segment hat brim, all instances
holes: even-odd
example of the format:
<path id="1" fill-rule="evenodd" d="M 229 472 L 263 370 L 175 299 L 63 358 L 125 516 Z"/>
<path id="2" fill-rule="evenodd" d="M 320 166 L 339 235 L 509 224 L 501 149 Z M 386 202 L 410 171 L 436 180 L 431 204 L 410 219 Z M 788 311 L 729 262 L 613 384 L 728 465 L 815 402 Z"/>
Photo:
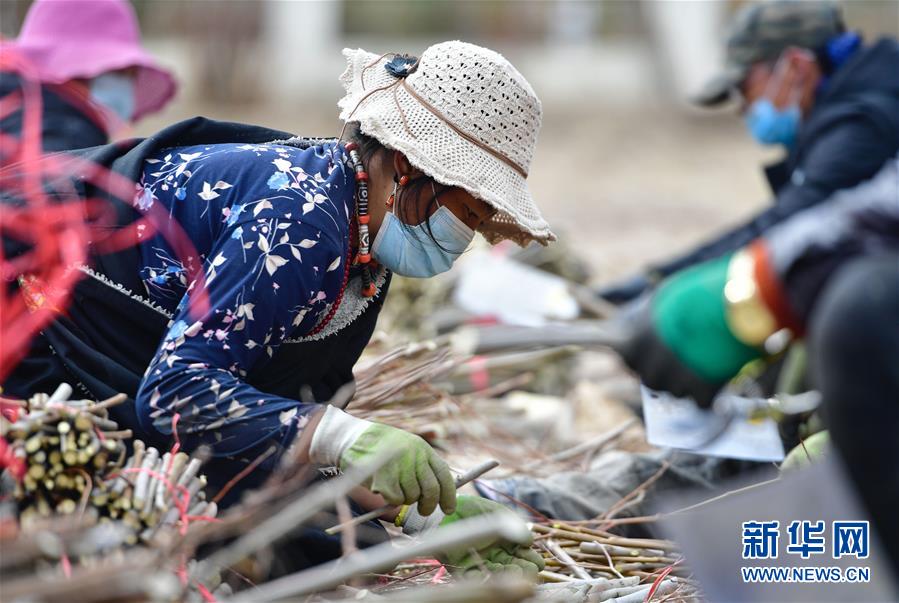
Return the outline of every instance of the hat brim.
<path id="1" fill-rule="evenodd" d="M 341 109 L 340 119 L 359 122 L 361 131 L 388 147 L 403 152 L 411 164 L 442 184 L 461 188 L 495 208 L 497 212 L 491 220 L 480 227 L 480 231 L 491 244 L 509 238 L 523 246 L 534 240 L 544 244 L 556 239 L 533 200 L 525 178 L 509 165 L 456 133 L 449 125 L 424 107 L 400 85 L 377 92 L 373 91 L 397 82 L 380 64 L 389 60 L 362 50 L 344 50 L 348 60 L 348 69 L 341 78 L 348 93 L 338 104 Z M 414 74 L 409 76 L 408 84 L 414 86 Z M 364 68 L 364 88 L 361 80 Z"/>
<path id="2" fill-rule="evenodd" d="M 746 69 L 738 66 L 729 66 L 721 73 L 717 75 L 707 82 L 700 91 L 690 97 L 690 101 L 694 104 L 704 107 L 711 107 L 720 105 L 730 100 L 734 97 L 738 87 L 744 79 L 746 74 Z"/>
<path id="3" fill-rule="evenodd" d="M 61 83 L 74 79 L 90 79 L 108 72 L 129 68 L 136 68 L 134 121 L 160 109 L 175 95 L 177 84 L 171 73 L 158 65 L 154 59 L 142 49 L 129 44 L 99 43 L 77 49 L 78 62 L 71 59 L 75 49 L 62 46 L 32 45 L 14 44 L 14 48 L 33 64 L 39 80 L 46 83 Z"/>

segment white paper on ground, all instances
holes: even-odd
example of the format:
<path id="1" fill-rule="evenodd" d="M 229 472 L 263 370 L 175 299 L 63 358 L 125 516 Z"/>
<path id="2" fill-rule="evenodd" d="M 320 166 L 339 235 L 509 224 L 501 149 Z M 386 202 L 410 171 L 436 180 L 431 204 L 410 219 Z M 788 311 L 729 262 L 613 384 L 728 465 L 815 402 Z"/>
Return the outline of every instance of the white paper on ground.
<path id="1" fill-rule="evenodd" d="M 460 272 L 452 300 L 459 306 L 474 315 L 495 317 L 505 324 L 525 326 L 540 326 L 551 320 L 572 320 L 579 315 L 579 305 L 569 291 L 565 280 L 543 271 L 520 263 L 501 255 L 473 249 L 459 266 Z"/>
<path id="2" fill-rule="evenodd" d="M 700 409 L 691 400 L 677 398 L 667 393 L 655 391 L 641 384 L 641 390 L 647 438 L 650 444 L 661 447 L 674 448 L 711 456 L 768 462 L 778 462 L 784 459 L 785 454 L 776 423 L 771 419 L 751 420 L 737 417 L 728 424 L 728 417 Z"/>

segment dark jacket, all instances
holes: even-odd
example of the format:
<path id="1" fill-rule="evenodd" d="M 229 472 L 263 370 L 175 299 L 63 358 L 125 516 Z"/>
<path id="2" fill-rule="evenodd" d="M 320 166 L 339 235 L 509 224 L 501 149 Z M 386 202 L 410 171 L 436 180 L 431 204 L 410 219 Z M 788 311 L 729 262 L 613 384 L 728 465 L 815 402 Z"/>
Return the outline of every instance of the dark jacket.
<path id="1" fill-rule="evenodd" d="M 849 189 L 838 191 L 824 202 L 769 230 L 763 238 L 772 269 L 782 283 L 790 308 L 801 323 L 807 323 L 826 284 L 839 269 L 860 257 L 893 256 L 899 255 L 899 157 L 894 157 L 885 164 L 875 177 Z M 899 270 L 899 262 L 894 267 Z"/>
<path id="2" fill-rule="evenodd" d="M 42 104 L 41 119 L 42 149 L 46 152 L 54 152 L 98 146 L 108 142 L 108 135 L 101 125 L 101 120 L 90 107 L 80 106 L 65 95 L 59 86 L 41 85 Z M 19 109 L 0 120 L 0 132 L 20 138 L 22 132 L 23 112 Z M 1 72 L 0 77 L 0 98 L 20 93 L 21 83 L 19 76 L 10 72 Z"/>
<path id="3" fill-rule="evenodd" d="M 689 266 L 739 249 L 765 233 L 769 228 L 800 212 L 821 202 L 838 190 L 852 187 L 872 177 L 884 164 L 899 151 L 899 42 L 885 37 L 870 46 L 861 49 L 826 82 L 810 114 L 801 126 L 796 144 L 791 150 L 785 160 L 766 169 L 768 180 L 775 195 L 774 204 L 746 223 L 676 259 L 650 268 L 654 273 L 666 276 Z"/>

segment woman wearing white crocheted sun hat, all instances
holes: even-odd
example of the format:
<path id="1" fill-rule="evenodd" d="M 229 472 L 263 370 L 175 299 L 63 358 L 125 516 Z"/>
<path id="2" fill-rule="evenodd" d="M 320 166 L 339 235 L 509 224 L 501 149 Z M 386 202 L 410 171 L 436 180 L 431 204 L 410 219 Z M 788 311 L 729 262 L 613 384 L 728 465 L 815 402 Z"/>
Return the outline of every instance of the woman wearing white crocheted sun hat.
<path id="1" fill-rule="evenodd" d="M 476 515 L 511 512 L 488 500 L 456 495 L 449 467 L 422 438 L 389 426 L 360 419 L 333 406 L 321 406 L 352 379 L 352 369 L 371 335 L 392 274 L 425 278 L 449 269 L 479 230 L 489 241 L 547 242 L 555 238 L 531 198 L 526 182 L 541 120 L 541 105 L 528 82 L 505 58 L 490 50 L 459 41 L 430 46 L 419 58 L 346 49 L 345 96 L 339 104 L 347 136 L 329 140 L 297 138 L 264 128 L 192 118 L 146 139 L 97 149 L 88 157 L 138 183 L 137 193 L 120 215 L 153 211 L 177 223 L 196 249 L 189 256 L 161 234 L 144 237 L 136 251 L 101 257 L 78 284 L 68 311 L 47 328 L 4 386 L 14 396 L 48 389 L 53 381 L 79 380 L 98 399 L 123 390 L 135 403 L 116 407 L 114 419 L 156 446 L 169 446 L 176 429 L 183 450 L 206 444 L 213 456 L 204 467 L 212 491 L 239 483 L 222 501 L 234 501 L 237 491 L 260 484 L 289 448 L 297 461 L 347 469 L 392 452 L 397 456 L 371 477 L 368 493 L 356 499 L 362 508 L 397 505 L 390 516 L 410 534 Z M 474 571 L 484 568 L 536 574 L 543 561 L 523 542 L 484 542 L 476 555 L 445 553 L 453 570 Z M 326 545 L 322 536 L 312 548 L 340 553 L 339 538 Z M 197 277 L 194 257 L 203 258 L 203 278 Z M 81 182 L 88 195 L 100 194 Z"/>
<path id="2" fill-rule="evenodd" d="M 456 41 L 431 46 L 419 58 L 391 53 L 379 56 L 363 50 L 343 50 L 349 66 L 341 78 L 347 94 L 339 103 L 341 118 L 350 128 L 348 149 L 359 177 L 368 184 L 369 217 L 359 205 L 360 247 L 365 248 L 365 222 L 374 236 L 370 253 L 375 263 L 402 276 L 429 277 L 449 269 L 479 231 L 492 244 L 508 238 L 523 246 L 534 240 L 544 244 L 555 239 L 530 195 L 526 182 L 542 117 L 542 105 L 526 79 L 504 58 L 491 50 Z M 542 558 L 523 543 L 485 543 L 475 555 L 467 551 L 446 554 L 444 561 L 463 573 L 485 569 L 533 574 L 543 568 Z M 479 497 L 459 495 L 452 513 L 420 503 L 402 507 L 394 520 L 409 535 L 467 518 L 488 513 L 509 513 L 503 506 Z M 335 447 L 344 445 L 360 420 L 329 406 L 311 439 L 310 459 L 315 460 L 325 448 L 331 461 L 339 457 Z"/>

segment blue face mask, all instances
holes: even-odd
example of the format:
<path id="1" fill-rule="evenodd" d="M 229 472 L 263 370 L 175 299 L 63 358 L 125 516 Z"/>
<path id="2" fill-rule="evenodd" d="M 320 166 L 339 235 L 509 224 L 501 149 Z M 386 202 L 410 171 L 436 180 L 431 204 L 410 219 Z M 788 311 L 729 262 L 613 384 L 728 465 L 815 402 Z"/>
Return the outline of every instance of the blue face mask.
<path id="1" fill-rule="evenodd" d="M 449 270 L 453 263 L 466 249 L 474 237 L 474 231 L 458 218 L 446 206 L 442 206 L 423 223 L 413 226 L 404 225 L 392 212 L 387 212 L 372 246 L 372 253 L 375 260 L 397 274 L 409 277 L 426 278 Z"/>
<path id="2" fill-rule="evenodd" d="M 126 122 L 130 122 L 134 114 L 135 100 L 135 86 L 133 78 L 119 73 L 105 73 L 91 80 L 90 85 L 90 95 L 93 100 L 110 110 L 121 119 Z"/>
<path id="3" fill-rule="evenodd" d="M 790 147 L 795 141 L 801 120 L 801 114 L 798 104 L 793 104 L 784 110 L 778 109 L 768 98 L 764 97 L 752 103 L 745 117 L 748 129 L 755 140 L 762 144 L 768 145 L 779 144 Z"/>

